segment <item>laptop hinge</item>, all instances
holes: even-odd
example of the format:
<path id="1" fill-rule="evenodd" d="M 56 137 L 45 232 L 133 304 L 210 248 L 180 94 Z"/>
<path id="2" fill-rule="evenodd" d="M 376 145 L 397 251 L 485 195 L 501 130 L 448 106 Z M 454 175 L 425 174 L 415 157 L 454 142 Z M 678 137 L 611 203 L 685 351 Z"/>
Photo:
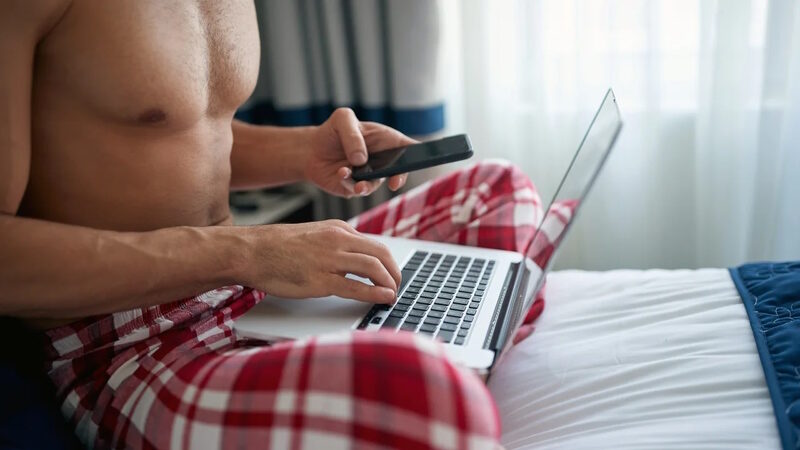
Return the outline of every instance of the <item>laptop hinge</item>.
<path id="1" fill-rule="evenodd" d="M 496 306 L 484 345 L 484 349 L 497 350 L 502 348 L 506 339 L 505 334 L 508 328 L 508 322 L 511 317 L 517 295 L 520 283 L 517 282 L 519 277 L 521 263 L 512 263 L 510 269 L 507 273 L 499 296 L 499 300 Z"/>

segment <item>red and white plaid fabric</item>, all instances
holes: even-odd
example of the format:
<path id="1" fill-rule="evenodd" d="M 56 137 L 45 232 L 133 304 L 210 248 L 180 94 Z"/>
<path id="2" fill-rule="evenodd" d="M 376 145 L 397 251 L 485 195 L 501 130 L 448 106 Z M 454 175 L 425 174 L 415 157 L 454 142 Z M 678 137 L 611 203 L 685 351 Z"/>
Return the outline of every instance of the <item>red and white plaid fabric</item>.
<path id="1" fill-rule="evenodd" d="M 425 337 L 411 334 L 355 332 L 275 344 L 236 338 L 231 322 L 263 298 L 264 293 L 233 285 L 173 303 L 89 318 L 47 332 L 50 372 L 65 414 L 86 446 L 97 448 L 368 448 L 437 448 L 441 449 L 492 448 L 499 446 L 500 424 L 495 406 L 484 384 L 474 374 L 445 360 L 441 345 Z M 533 185 L 517 168 L 502 162 L 484 162 L 456 172 L 415 189 L 352 220 L 360 231 L 520 251 L 529 244 L 541 213 L 541 202 Z M 542 309 L 541 299 L 528 317 L 532 320 Z"/>

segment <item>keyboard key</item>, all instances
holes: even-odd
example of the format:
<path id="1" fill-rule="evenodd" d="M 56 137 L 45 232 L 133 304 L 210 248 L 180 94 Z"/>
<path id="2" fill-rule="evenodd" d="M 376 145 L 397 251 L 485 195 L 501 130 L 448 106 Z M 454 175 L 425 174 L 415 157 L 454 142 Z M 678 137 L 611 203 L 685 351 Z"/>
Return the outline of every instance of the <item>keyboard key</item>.
<path id="1" fill-rule="evenodd" d="M 408 323 L 412 323 L 417 324 L 421 322 L 422 321 L 422 317 L 420 316 L 414 316 L 410 315 L 406 318 L 405 322 Z"/>
<path id="2" fill-rule="evenodd" d="M 400 322 L 401 318 L 389 316 L 384 322 L 381 328 L 384 329 L 395 329 Z"/>
<path id="3" fill-rule="evenodd" d="M 420 297 L 422 298 L 418 299 L 416 303 L 418 304 L 425 305 L 430 305 L 433 301 L 432 299 L 428 298 Z"/>
<path id="4" fill-rule="evenodd" d="M 438 327 L 440 321 L 441 320 L 432 318 L 428 317 L 430 318 L 426 318 L 424 322 L 423 321 L 423 325 L 429 326 Z"/>
<path id="5" fill-rule="evenodd" d="M 455 332 L 457 329 L 458 328 L 456 324 L 448 323 L 443 323 L 440 328 L 442 330 Z"/>
<path id="6" fill-rule="evenodd" d="M 430 310 L 432 311 L 428 312 L 428 317 L 437 318 L 441 318 L 444 316 L 444 312 L 442 311 L 438 311 Z"/>
<path id="7" fill-rule="evenodd" d="M 446 305 L 436 304 L 436 303 L 431 306 L 431 311 L 443 311 L 441 312 L 447 311 L 448 307 L 448 305 Z"/>
<path id="8" fill-rule="evenodd" d="M 395 305 L 394 310 L 397 311 L 406 311 L 409 309 L 409 305 L 403 304 L 399 304 L 399 303 Z"/>
<path id="9" fill-rule="evenodd" d="M 446 315 L 446 317 L 451 317 L 456 319 L 460 319 L 461 318 L 463 314 L 461 312 L 455 311 L 449 311 Z"/>
<path id="10" fill-rule="evenodd" d="M 468 299 L 461 298 L 457 298 L 453 300 L 452 304 L 466 305 L 470 302 L 469 301 Z"/>
<path id="11" fill-rule="evenodd" d="M 468 323 L 473 321 L 475 316 L 467 314 L 463 319 L 465 323 Z"/>
<path id="12" fill-rule="evenodd" d="M 468 334 L 468 330 L 464 329 L 460 329 L 457 334 L 458 337 L 464 337 Z"/>
<path id="13" fill-rule="evenodd" d="M 414 331 L 416 329 L 417 325 L 416 323 L 409 323 L 407 319 L 406 322 L 405 322 L 401 325 L 400 330 L 410 331 Z"/>
<path id="14" fill-rule="evenodd" d="M 421 311 L 416 309 L 412 309 L 409 313 L 409 317 L 418 317 L 420 318 L 424 316 L 425 315 L 425 311 L 423 310 Z"/>
<path id="15" fill-rule="evenodd" d="M 462 305 L 454 304 L 450 306 L 450 309 L 456 311 L 462 311 L 466 310 L 466 306 Z"/>
<path id="16" fill-rule="evenodd" d="M 457 325 L 460 321 L 461 319 L 456 317 L 450 316 L 446 316 L 443 320 L 444 323 L 455 324 Z"/>
<path id="17" fill-rule="evenodd" d="M 449 301 L 453 299 L 454 295 L 453 293 L 439 293 L 438 297 L 437 295 L 437 300 L 439 299 L 446 300 L 449 304 Z"/>
<path id="18" fill-rule="evenodd" d="M 432 334 L 436 331 L 437 327 L 436 325 L 423 324 L 420 328 L 419 330 L 421 333 Z"/>
<path id="19" fill-rule="evenodd" d="M 457 337 L 454 341 L 453 343 L 457 345 L 463 345 L 465 338 L 463 337 Z"/>
<path id="20" fill-rule="evenodd" d="M 404 311 L 400 311 L 395 309 L 389 315 L 389 317 L 402 317 L 406 314 L 405 313 Z"/>
<path id="21" fill-rule="evenodd" d="M 467 313 L 469 314 L 473 314 L 473 315 L 477 313 L 477 308 L 473 308 L 471 307 L 467 309 Z"/>
<path id="22" fill-rule="evenodd" d="M 450 343 L 452 341 L 453 337 L 453 333 L 452 331 L 440 330 L 436 337 L 446 343 Z"/>

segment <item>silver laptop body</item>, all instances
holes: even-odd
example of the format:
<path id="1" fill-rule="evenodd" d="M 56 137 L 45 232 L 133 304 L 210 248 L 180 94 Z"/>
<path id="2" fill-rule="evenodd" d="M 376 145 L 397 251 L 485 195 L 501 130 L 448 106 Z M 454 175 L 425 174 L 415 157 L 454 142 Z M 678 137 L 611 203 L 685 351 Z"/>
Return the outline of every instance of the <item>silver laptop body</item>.
<path id="1" fill-rule="evenodd" d="M 544 224 L 553 205 L 568 201 L 574 206 L 563 227 L 555 231 L 540 228 L 534 236 L 526 255 L 514 252 L 377 235 L 370 236 L 387 245 L 404 273 L 396 305 L 375 305 L 337 297 L 296 300 L 268 296 L 235 322 L 238 335 L 269 340 L 301 339 L 307 337 L 346 330 L 404 330 L 444 341 L 448 357 L 464 366 L 488 373 L 508 347 L 542 284 L 557 251 L 616 141 L 622 126 L 620 115 L 613 92 L 609 89 L 580 144 L 542 220 Z M 552 243 L 552 252 L 548 258 L 535 261 L 530 256 Z"/>

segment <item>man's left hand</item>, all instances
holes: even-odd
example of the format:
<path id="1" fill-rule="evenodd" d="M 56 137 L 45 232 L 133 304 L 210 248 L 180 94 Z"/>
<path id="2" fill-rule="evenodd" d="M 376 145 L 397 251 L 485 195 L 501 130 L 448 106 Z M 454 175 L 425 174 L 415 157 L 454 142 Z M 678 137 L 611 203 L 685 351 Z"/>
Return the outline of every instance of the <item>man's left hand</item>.
<path id="1" fill-rule="evenodd" d="M 415 143 L 416 141 L 389 127 L 373 122 L 360 122 L 350 108 L 339 108 L 321 125 L 312 131 L 310 153 L 304 168 L 304 172 L 307 179 L 329 193 L 347 198 L 355 196 L 367 196 L 378 188 L 383 180 L 364 181 L 354 182 L 351 177 L 352 171 L 351 167 L 365 164 L 368 158 L 368 154 Z M 388 184 L 389 188 L 394 191 L 399 189 L 406 183 L 407 173 L 389 177 Z"/>

